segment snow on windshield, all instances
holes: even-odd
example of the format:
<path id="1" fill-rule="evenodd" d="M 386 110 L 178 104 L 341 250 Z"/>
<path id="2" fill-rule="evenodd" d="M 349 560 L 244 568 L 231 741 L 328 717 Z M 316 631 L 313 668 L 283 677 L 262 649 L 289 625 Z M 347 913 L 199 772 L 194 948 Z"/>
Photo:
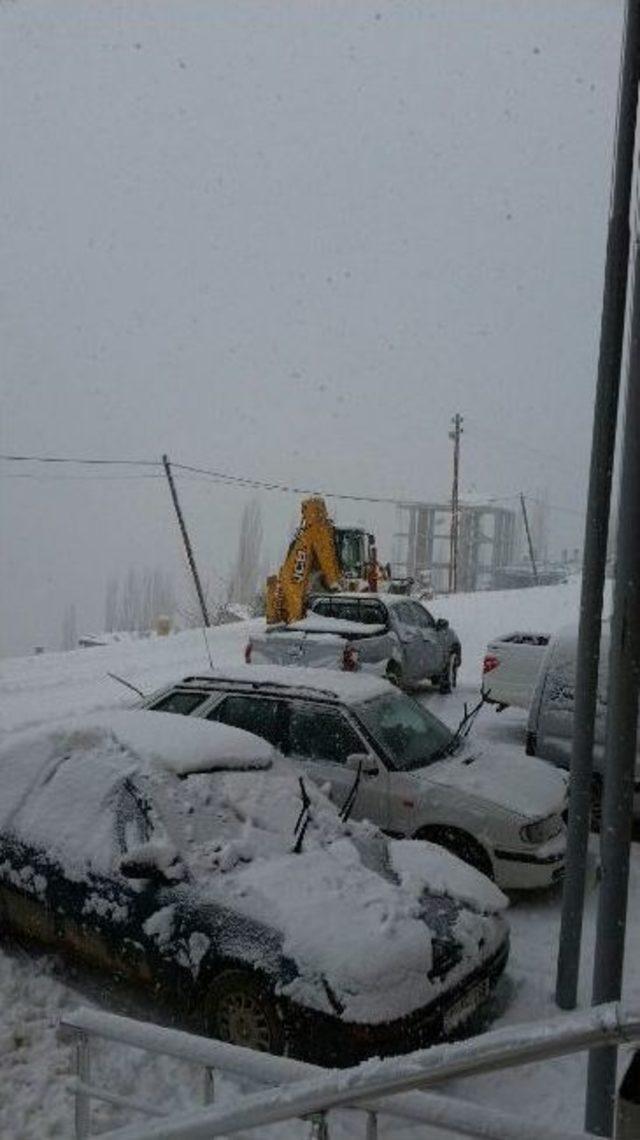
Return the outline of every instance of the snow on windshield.
<path id="1" fill-rule="evenodd" d="M 180 780 L 167 779 L 155 780 L 155 796 L 170 829 L 182 846 L 194 872 L 228 871 L 241 863 L 291 852 L 295 844 L 296 828 L 303 806 L 301 786 L 293 768 L 284 760 L 267 773 L 231 772 L 197 773 Z M 311 782 L 304 781 L 305 792 L 311 802 L 304 838 L 304 849 L 317 848 L 346 834 L 335 808 Z"/>

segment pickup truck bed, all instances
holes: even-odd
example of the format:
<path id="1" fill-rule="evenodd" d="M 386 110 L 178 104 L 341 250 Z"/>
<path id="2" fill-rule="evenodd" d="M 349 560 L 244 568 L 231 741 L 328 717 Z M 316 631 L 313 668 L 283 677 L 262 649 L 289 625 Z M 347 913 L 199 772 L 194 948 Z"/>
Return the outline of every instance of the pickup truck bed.
<path id="1" fill-rule="evenodd" d="M 297 623 L 267 627 L 263 635 L 253 636 L 246 649 L 246 661 L 253 662 L 323 667 L 347 670 L 361 669 L 385 676 L 404 688 L 410 689 L 426 680 L 438 686 L 441 692 L 450 692 L 456 683 L 457 670 L 461 661 L 461 642 L 445 618 L 436 619 L 422 603 L 409 597 L 387 593 L 341 592 L 310 597 L 308 614 Z"/>
<path id="2" fill-rule="evenodd" d="M 264 633 L 252 636 L 246 651 L 247 659 L 256 664 L 284 664 L 339 669 L 361 668 L 384 676 L 388 661 L 397 657 L 397 638 L 383 626 L 317 616 L 312 614 L 293 624 L 267 626 Z"/>

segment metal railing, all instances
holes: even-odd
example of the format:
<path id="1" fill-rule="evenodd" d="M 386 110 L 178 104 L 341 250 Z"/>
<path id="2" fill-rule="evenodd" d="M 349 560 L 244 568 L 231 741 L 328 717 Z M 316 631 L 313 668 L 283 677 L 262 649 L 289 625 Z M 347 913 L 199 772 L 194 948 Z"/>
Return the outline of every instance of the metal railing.
<path id="1" fill-rule="evenodd" d="M 91 1099 L 101 1100 L 152 1117 L 154 1123 L 137 1123 L 101 1133 L 102 1140 L 203 1140 L 301 1118 L 317 1140 L 328 1140 L 330 1110 L 340 1108 L 362 1113 L 365 1140 L 377 1140 L 379 1114 L 435 1127 L 441 1131 L 486 1140 L 587 1140 L 587 1133 L 556 1130 L 482 1105 L 417 1090 L 431 1088 L 453 1078 L 496 1071 L 572 1053 L 603 1044 L 640 1042 L 640 1011 L 627 1011 L 617 1003 L 610 1004 L 540 1022 L 499 1029 L 455 1044 L 447 1044 L 345 1070 L 326 1070 L 314 1065 L 233 1046 L 226 1043 L 90 1009 L 80 1009 L 61 1018 L 62 1034 L 76 1043 L 76 1076 L 71 1086 L 75 1096 L 75 1133 L 77 1140 L 84 1140 L 91 1135 Z M 91 1083 L 91 1039 L 96 1037 L 204 1067 L 203 1107 L 165 1115 L 154 1105 L 144 1104 Z M 214 1071 L 268 1088 L 243 1096 L 234 1107 L 217 1107 L 214 1102 Z"/>

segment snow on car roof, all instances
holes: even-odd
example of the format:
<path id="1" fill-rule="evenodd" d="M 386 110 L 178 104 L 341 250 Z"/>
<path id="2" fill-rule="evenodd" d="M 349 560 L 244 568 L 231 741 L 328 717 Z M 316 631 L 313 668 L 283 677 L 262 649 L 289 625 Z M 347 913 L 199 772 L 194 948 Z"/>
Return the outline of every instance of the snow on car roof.
<path id="1" fill-rule="evenodd" d="M 151 762 L 180 776 L 199 771 L 212 771 L 222 769 L 258 769 L 270 767 L 275 750 L 267 741 L 241 729 L 197 718 L 182 717 L 168 712 L 132 709 L 103 713 L 92 720 L 112 732 L 123 746 L 146 763 Z"/>
<path id="2" fill-rule="evenodd" d="M 312 694 L 331 697 L 347 702 L 360 702 L 389 692 L 392 687 L 386 680 L 370 674 L 342 672 L 336 670 L 309 668 L 299 666 L 239 665 L 210 670 L 183 678 L 178 684 L 198 684 L 221 683 L 242 684 L 286 689 L 289 693 L 293 690 L 303 692 L 306 697 Z"/>
<path id="3" fill-rule="evenodd" d="M 9 760 L 16 764 L 21 755 L 38 751 L 52 763 L 56 757 L 85 748 L 89 750 L 100 746 L 101 740 L 117 744 L 131 765 L 141 770 L 158 767 L 178 775 L 199 771 L 262 769 L 270 767 L 276 750 L 266 741 L 243 730 L 195 718 L 182 717 L 175 714 L 137 709 L 114 709 L 80 717 L 55 720 L 37 729 L 9 735 L 0 750 L 0 769 Z"/>
<path id="4" fill-rule="evenodd" d="M 136 710 L 116 710 L 75 718 L 61 718 L 45 726 L 8 735 L 0 750 L 0 780 L 3 790 L 0 806 L 0 828 L 16 831 L 49 851 L 62 851 L 80 865 L 89 849 L 97 863 L 105 862 L 110 848 L 111 813 L 106 809 L 128 778 L 166 773 L 181 777 L 194 772 L 243 772 L 271 767 L 276 751 L 263 740 L 241 730 L 167 713 Z M 90 778 L 80 778 L 90 771 Z"/>

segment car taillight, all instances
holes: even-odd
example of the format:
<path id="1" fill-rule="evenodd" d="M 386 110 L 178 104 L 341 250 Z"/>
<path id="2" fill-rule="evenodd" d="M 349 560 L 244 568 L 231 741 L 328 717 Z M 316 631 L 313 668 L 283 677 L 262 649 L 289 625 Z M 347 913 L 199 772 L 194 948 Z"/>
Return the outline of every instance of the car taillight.
<path id="1" fill-rule="evenodd" d="M 488 654 L 484 656 L 483 669 L 483 674 L 489 673 L 500 665 L 500 661 L 499 658 L 492 654 Z"/>
<path id="2" fill-rule="evenodd" d="M 249 640 L 245 647 L 244 655 L 245 663 L 250 664 L 251 662 L 252 648 L 252 644 Z"/>
<path id="3" fill-rule="evenodd" d="M 358 668 L 358 651 L 354 646 L 346 645 L 343 652 L 342 667 L 344 671 L 356 671 Z"/>

